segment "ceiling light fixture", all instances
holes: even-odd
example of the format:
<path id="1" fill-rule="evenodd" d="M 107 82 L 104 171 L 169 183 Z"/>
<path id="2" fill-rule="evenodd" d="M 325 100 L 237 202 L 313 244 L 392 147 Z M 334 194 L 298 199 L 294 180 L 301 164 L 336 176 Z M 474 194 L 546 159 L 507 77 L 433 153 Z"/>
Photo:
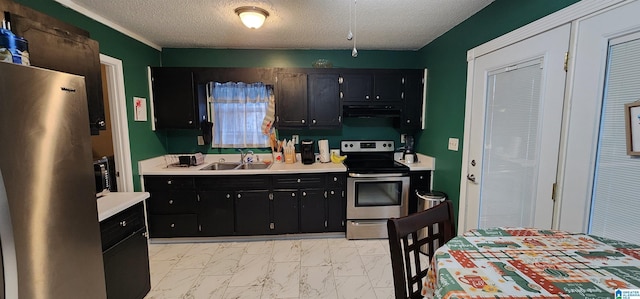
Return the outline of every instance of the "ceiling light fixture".
<path id="1" fill-rule="evenodd" d="M 267 11 L 261 8 L 253 6 L 244 6 L 235 9 L 235 13 L 238 15 L 245 26 L 252 29 L 257 29 L 261 27 L 264 23 L 269 14 Z"/>

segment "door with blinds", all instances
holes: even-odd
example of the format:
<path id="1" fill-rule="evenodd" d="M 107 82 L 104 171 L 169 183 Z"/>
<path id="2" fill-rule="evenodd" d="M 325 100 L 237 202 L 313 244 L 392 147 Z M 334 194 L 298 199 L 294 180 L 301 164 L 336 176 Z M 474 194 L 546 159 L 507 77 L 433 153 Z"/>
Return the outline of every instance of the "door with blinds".
<path id="1" fill-rule="evenodd" d="M 461 205 L 464 205 L 460 228 L 463 230 L 497 226 L 518 226 L 551 228 L 554 206 L 552 191 L 556 176 L 563 106 L 564 88 L 566 72 L 564 68 L 565 55 L 569 47 L 570 28 L 567 24 L 480 57 L 473 62 L 472 89 L 467 105 L 470 121 L 466 122 L 465 131 L 469 131 L 467 165 L 462 165 L 466 171 L 465 192 L 461 192 Z"/>
<path id="2" fill-rule="evenodd" d="M 566 169 L 562 179 L 562 202 L 558 228 L 565 230 L 583 231 L 587 233 L 640 244 L 640 195 L 640 156 L 627 155 L 625 105 L 640 100 L 640 18 L 640 1 L 635 1 L 578 22 L 574 76 L 567 139 Z M 640 115 L 629 114 L 629 122 L 640 122 Z"/>

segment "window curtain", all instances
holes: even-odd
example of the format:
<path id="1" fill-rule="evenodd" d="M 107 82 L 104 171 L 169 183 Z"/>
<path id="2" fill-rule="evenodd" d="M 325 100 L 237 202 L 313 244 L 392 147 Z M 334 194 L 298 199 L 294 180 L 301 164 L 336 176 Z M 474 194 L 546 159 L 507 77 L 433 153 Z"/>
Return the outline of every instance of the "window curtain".
<path id="1" fill-rule="evenodd" d="M 272 92 L 272 90 L 262 83 L 253 83 L 249 84 L 240 82 L 237 83 L 233 82 L 221 83 L 213 82 L 209 84 L 209 89 L 211 105 L 211 118 L 213 125 L 213 134 L 212 147 L 220 147 L 224 148 L 235 147 L 268 147 L 268 137 L 262 133 L 262 124 L 265 118 Z"/>

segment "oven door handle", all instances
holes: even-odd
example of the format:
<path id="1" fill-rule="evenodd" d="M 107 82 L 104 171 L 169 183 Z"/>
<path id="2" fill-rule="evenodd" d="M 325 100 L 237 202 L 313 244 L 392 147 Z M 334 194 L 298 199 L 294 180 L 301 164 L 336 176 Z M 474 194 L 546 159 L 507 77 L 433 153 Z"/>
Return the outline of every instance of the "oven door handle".
<path id="1" fill-rule="evenodd" d="M 370 174 L 350 173 L 349 172 L 349 177 L 367 178 L 371 178 L 390 177 L 398 177 L 405 176 L 405 174 L 403 173 L 388 173 Z"/>

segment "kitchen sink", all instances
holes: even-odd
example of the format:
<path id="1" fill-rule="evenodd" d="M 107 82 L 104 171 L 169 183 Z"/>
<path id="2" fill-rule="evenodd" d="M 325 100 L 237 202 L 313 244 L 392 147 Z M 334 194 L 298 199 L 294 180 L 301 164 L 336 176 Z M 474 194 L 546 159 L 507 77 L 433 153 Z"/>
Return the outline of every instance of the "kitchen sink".
<path id="1" fill-rule="evenodd" d="M 243 164 L 237 169 L 265 169 L 269 168 L 271 164 L 261 163 L 249 163 L 247 164 Z"/>
<path id="2" fill-rule="evenodd" d="M 200 169 L 201 170 L 230 170 L 235 169 L 241 165 L 240 163 L 234 162 L 215 162 L 217 163 L 212 163 Z"/>
<path id="3" fill-rule="evenodd" d="M 239 170 L 260 169 L 268 169 L 271 164 L 262 163 L 258 162 L 259 163 L 253 163 L 241 164 L 237 162 L 217 162 L 207 165 L 199 170 L 215 170 L 213 171 L 222 170 Z"/>

